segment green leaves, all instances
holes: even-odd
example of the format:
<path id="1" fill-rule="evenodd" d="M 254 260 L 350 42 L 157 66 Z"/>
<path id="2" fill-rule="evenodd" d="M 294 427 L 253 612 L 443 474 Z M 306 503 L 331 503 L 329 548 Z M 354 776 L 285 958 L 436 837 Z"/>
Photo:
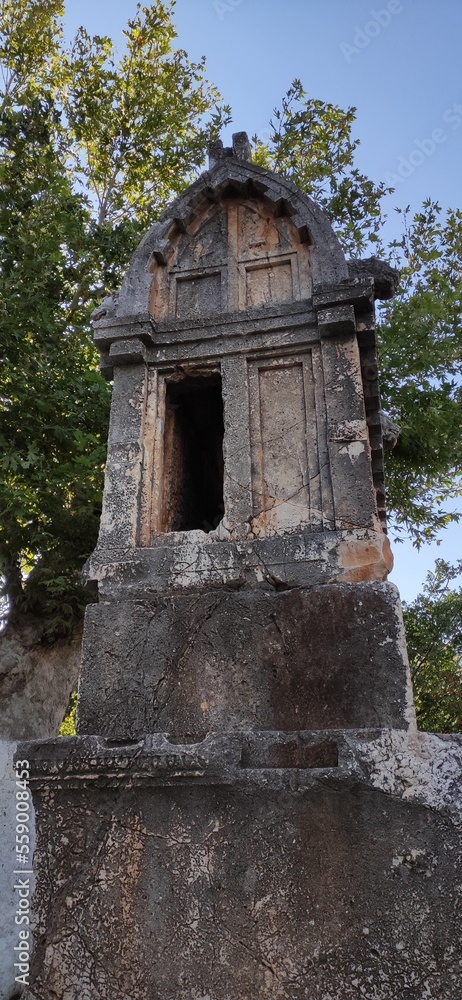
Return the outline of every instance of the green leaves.
<path id="1" fill-rule="evenodd" d="M 76 736 L 76 722 L 77 700 L 77 692 L 73 692 L 69 701 L 64 719 L 59 729 L 58 735 L 63 736 Z"/>
<path id="2" fill-rule="evenodd" d="M 19 100 L 22 92 L 27 92 L 31 95 L 43 93 L 45 89 L 53 91 L 58 81 L 57 71 L 59 64 L 58 55 L 61 36 L 61 21 L 64 11 L 64 0 L 40 0 L 40 3 L 34 3 L 29 0 L 0 0 L 0 62 L 3 78 L 2 102 L 4 107 L 10 101 Z"/>
<path id="3" fill-rule="evenodd" d="M 437 560 L 434 573 L 429 573 L 421 595 L 412 604 L 404 606 L 404 616 L 419 729 L 442 732 L 453 732 L 462 730 L 462 588 L 450 589 L 462 572 L 462 560 L 453 566 L 442 560 Z"/>
<path id="4" fill-rule="evenodd" d="M 6 105 L 0 123 L 0 265 L 0 321 L 2 477 L 0 483 L 0 505 L 3 515 L 0 530 L 0 564 L 5 577 L 5 591 L 18 610 L 51 613 L 56 626 L 58 596 L 44 584 L 45 578 L 61 580 L 61 628 L 71 628 L 72 618 L 82 604 L 82 590 L 77 584 L 76 570 L 96 536 L 97 518 L 93 512 L 102 484 L 105 432 L 108 409 L 108 388 L 92 368 L 97 362 L 88 329 L 68 325 L 67 314 L 85 247 L 90 216 L 80 196 L 73 193 L 71 182 L 54 144 L 59 115 L 52 99 L 16 94 Z M 98 396 L 97 411 L 91 407 L 92 392 Z M 62 600 L 65 590 L 80 597 Z M 17 584 L 20 569 L 26 576 L 25 583 Z M 85 468 L 81 463 L 82 449 L 89 462 Z"/>
<path id="5" fill-rule="evenodd" d="M 458 515 L 448 511 L 448 502 L 461 495 L 462 425 L 462 325 L 460 308 L 462 291 L 462 213 L 450 210 L 443 217 L 439 204 L 428 199 L 412 220 L 407 210 L 404 214 L 404 231 L 402 240 L 391 245 L 391 249 L 402 272 L 400 291 L 396 299 L 382 310 L 382 320 L 378 329 L 382 401 L 402 428 L 396 449 L 387 457 L 387 492 L 396 530 L 408 533 L 417 545 L 436 536 L 449 521 L 457 519 Z"/>
<path id="6" fill-rule="evenodd" d="M 119 223 L 128 218 L 135 219 L 144 229 L 152 222 L 169 200 L 181 191 L 204 161 L 204 153 L 208 140 L 218 136 L 221 127 L 230 120 L 229 109 L 220 106 L 218 92 L 204 80 L 204 61 L 192 64 L 184 51 L 173 49 L 175 32 L 171 19 L 173 4 L 159 3 L 151 7 L 137 6 L 136 16 L 128 22 L 125 53 L 118 63 L 112 44 L 108 38 L 91 38 L 84 29 L 80 29 L 67 61 L 68 88 L 64 105 L 70 133 L 74 141 L 72 152 L 76 176 L 96 201 L 98 225 Z"/>
<path id="7" fill-rule="evenodd" d="M 0 0 L 0 66 L 3 82 L 0 97 L 0 262 L 1 462 L 0 505 L 4 513 L 0 533 L 0 566 L 11 607 L 45 613 L 55 631 L 70 629 L 84 602 L 77 571 L 96 543 L 109 405 L 109 389 L 97 372 L 89 321 L 91 311 L 107 292 L 117 288 L 140 237 L 171 198 L 181 191 L 202 166 L 208 141 L 216 137 L 231 115 L 205 77 L 204 62 L 191 62 L 184 51 L 176 49 L 171 2 L 137 7 L 125 30 L 125 51 L 119 58 L 110 39 L 79 31 L 69 51 L 64 50 L 61 31 L 62 3 L 57 0 Z M 436 534 L 452 516 L 446 506 L 459 489 L 461 425 L 461 285 L 462 213 L 450 210 L 444 219 L 438 204 L 428 199 L 413 219 L 404 212 L 403 238 L 388 249 L 404 271 L 399 297 L 382 311 L 379 333 L 383 402 L 403 429 L 400 440 L 388 459 L 388 494 L 397 529 L 406 530 L 418 544 Z M 295 80 L 273 115 L 269 144 L 255 143 L 255 161 L 288 176 L 326 209 L 346 253 L 357 256 L 371 243 L 381 247 L 381 201 L 387 189 L 364 176 L 354 164 L 358 141 L 351 137 L 356 112 L 307 97 L 299 80 Z"/>

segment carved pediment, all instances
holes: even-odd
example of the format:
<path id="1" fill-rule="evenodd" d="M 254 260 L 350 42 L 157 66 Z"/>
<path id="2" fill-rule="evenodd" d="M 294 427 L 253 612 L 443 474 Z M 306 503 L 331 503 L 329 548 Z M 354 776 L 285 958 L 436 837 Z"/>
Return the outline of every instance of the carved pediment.
<path id="1" fill-rule="evenodd" d="M 219 160 L 179 197 L 173 202 L 145 236 L 133 257 L 121 289 L 117 310 L 117 319 L 151 315 L 155 320 L 198 317 L 261 307 L 266 304 L 302 300 L 311 296 L 313 286 L 348 281 L 348 268 L 335 234 L 319 207 L 288 180 L 245 161 L 229 156 Z"/>
<path id="2" fill-rule="evenodd" d="M 196 318 L 307 298 L 311 295 L 310 245 L 307 239 L 303 242 L 297 229 L 286 214 L 279 213 L 261 197 L 236 198 L 225 195 L 218 203 L 209 203 L 183 228 L 177 223 L 172 226 L 162 261 L 154 260 L 150 268 L 153 274 L 150 301 L 150 312 L 155 320 Z"/>

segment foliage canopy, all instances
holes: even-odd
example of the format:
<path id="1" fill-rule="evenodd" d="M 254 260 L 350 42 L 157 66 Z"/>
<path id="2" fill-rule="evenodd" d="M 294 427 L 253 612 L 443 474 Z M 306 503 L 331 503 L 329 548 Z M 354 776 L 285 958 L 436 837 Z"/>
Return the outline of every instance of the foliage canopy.
<path id="1" fill-rule="evenodd" d="M 437 560 L 434 572 L 429 573 L 422 592 L 413 603 L 403 606 L 416 710 L 419 728 L 432 731 L 449 732 L 462 730 L 462 586 L 451 590 L 451 586 L 462 573 L 462 560 L 453 566 L 442 560 Z"/>

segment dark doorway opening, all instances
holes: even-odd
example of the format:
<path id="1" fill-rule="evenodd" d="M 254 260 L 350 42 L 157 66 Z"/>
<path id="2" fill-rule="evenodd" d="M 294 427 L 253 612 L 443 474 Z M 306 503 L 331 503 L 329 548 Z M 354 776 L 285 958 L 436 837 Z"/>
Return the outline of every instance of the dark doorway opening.
<path id="1" fill-rule="evenodd" d="M 214 374 L 186 378 L 180 381 L 167 383 L 165 427 L 163 509 L 162 530 L 166 532 L 200 529 L 207 533 L 216 528 L 224 514 L 223 485 L 223 442 L 224 430 L 221 376 Z"/>

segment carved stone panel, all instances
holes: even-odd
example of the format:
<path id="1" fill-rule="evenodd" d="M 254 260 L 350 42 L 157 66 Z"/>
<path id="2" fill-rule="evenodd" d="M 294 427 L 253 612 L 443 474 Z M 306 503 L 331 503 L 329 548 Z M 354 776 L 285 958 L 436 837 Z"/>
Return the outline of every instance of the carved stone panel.
<path id="1" fill-rule="evenodd" d="M 164 263 L 154 262 L 151 268 L 153 274 L 149 309 L 156 320 L 197 318 L 210 316 L 216 313 L 248 309 L 309 298 L 312 289 L 309 242 L 302 243 L 299 232 L 286 215 L 276 216 L 275 208 L 256 198 L 241 201 L 228 197 L 217 205 L 207 206 L 182 233 L 180 220 L 176 221 L 169 236 L 169 246 Z"/>
<path id="2" fill-rule="evenodd" d="M 270 535 L 308 525 L 319 528 L 332 524 L 332 495 L 328 465 L 326 461 L 325 413 L 319 348 L 316 344 L 313 350 L 297 357 L 261 360 L 249 363 L 249 378 L 253 507 L 252 530 L 255 535 Z"/>
<path id="3" fill-rule="evenodd" d="M 175 314 L 177 318 L 196 318 L 222 311 L 222 288 L 221 271 L 215 273 L 201 274 L 194 273 L 186 276 L 177 277 L 175 284 Z"/>
<path id="4" fill-rule="evenodd" d="M 292 267 L 291 260 L 277 260 L 273 259 L 270 263 L 266 262 L 262 263 L 244 265 L 244 275 L 245 281 L 243 306 L 251 308 L 272 303 L 291 301 L 294 297 Z"/>

